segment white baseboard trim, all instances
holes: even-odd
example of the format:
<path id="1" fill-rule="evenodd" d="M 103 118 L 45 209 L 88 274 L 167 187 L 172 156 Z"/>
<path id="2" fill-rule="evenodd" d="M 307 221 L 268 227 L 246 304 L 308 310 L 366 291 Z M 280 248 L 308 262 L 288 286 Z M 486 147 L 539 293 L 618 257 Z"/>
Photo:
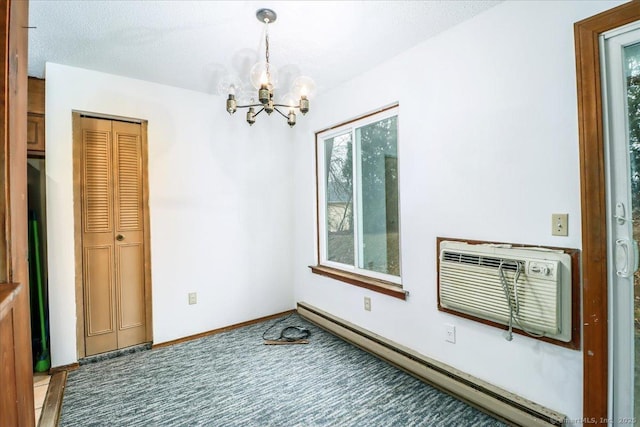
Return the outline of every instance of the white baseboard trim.
<path id="1" fill-rule="evenodd" d="M 563 426 L 566 416 L 509 392 L 444 364 L 428 358 L 412 350 L 357 326 L 303 302 L 298 302 L 297 311 L 299 315 L 322 328 L 416 377 L 423 381 L 440 389 L 509 424 L 529 427 L 540 426 Z"/>

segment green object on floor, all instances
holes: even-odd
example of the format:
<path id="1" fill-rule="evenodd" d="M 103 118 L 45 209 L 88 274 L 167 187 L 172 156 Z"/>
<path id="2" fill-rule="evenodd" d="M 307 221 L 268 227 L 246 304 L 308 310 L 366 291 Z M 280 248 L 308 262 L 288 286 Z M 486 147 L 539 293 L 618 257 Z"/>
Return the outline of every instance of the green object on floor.
<path id="1" fill-rule="evenodd" d="M 36 282 L 38 297 L 38 303 L 41 339 L 41 352 L 38 356 L 34 369 L 37 372 L 45 372 L 49 370 L 50 366 L 50 357 L 47 342 L 45 324 L 44 299 L 40 257 L 38 223 L 35 213 L 32 213 L 30 221 L 32 229 L 33 250 L 36 275 Z"/>

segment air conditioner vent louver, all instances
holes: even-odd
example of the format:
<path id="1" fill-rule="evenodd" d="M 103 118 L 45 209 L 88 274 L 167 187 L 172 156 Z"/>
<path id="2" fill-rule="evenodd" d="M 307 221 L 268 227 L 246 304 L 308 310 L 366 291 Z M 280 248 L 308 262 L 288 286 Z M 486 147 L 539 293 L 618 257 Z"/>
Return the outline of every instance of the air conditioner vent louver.
<path id="1" fill-rule="evenodd" d="M 443 251 L 443 260 L 450 262 L 456 262 L 462 264 L 474 265 L 484 267 L 492 268 L 497 270 L 502 262 L 502 268 L 509 271 L 517 271 L 517 261 L 503 259 L 499 258 L 474 255 L 464 253 L 447 251 Z"/>
<path id="2" fill-rule="evenodd" d="M 538 248 L 516 248 L 447 241 L 441 241 L 440 246 L 439 285 L 439 303 L 442 308 L 504 325 L 512 324 L 513 327 L 535 335 L 543 335 L 566 342 L 571 341 L 571 260 L 569 255 L 560 251 L 542 250 Z"/>

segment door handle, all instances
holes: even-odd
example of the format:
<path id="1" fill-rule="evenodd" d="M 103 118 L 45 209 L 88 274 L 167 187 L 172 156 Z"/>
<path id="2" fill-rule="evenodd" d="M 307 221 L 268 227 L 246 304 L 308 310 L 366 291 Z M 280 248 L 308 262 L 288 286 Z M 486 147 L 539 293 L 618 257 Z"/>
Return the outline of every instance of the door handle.
<path id="1" fill-rule="evenodd" d="M 621 239 L 617 239 L 615 243 L 616 247 L 615 252 L 616 276 L 628 278 L 632 276 L 638 268 L 638 245 L 635 240 Z"/>
<path id="2" fill-rule="evenodd" d="M 116 240 L 121 241 L 122 241 L 126 238 L 125 237 L 123 234 L 118 234 L 116 237 Z"/>
<path id="3" fill-rule="evenodd" d="M 626 210 L 625 206 L 622 202 L 618 202 L 616 205 L 614 219 L 616 219 L 618 224 L 621 225 L 626 224 L 624 223 L 629 222 L 633 223 L 635 221 L 634 220 L 626 217 Z"/>

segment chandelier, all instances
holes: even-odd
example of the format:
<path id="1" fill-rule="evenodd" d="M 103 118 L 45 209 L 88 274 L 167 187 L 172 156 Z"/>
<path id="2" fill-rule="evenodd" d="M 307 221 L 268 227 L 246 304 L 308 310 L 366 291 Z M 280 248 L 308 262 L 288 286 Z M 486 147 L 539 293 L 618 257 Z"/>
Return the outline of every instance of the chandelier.
<path id="1" fill-rule="evenodd" d="M 294 79 L 290 91 L 281 98 L 279 104 L 274 101 L 274 90 L 277 86 L 278 82 L 277 70 L 270 64 L 269 24 L 275 22 L 277 15 L 272 9 L 259 9 L 256 13 L 257 19 L 265 24 L 264 38 L 265 50 L 265 61 L 258 62 L 252 67 L 249 75 L 251 84 L 257 91 L 257 98 L 259 102 L 255 102 L 255 98 L 251 97 L 246 105 L 238 105 L 236 98 L 236 93 L 241 92 L 244 86 L 240 79 L 232 77 L 227 79 L 221 83 L 225 91 L 228 91 L 228 98 L 226 102 L 226 109 L 231 115 L 236 112 L 238 108 L 248 108 L 246 119 L 250 126 L 254 124 L 257 116 L 264 111 L 269 116 L 275 111 L 285 118 L 292 128 L 296 123 L 296 110 L 305 115 L 309 110 L 309 97 L 315 93 L 315 83 L 310 77 L 300 76 Z"/>

